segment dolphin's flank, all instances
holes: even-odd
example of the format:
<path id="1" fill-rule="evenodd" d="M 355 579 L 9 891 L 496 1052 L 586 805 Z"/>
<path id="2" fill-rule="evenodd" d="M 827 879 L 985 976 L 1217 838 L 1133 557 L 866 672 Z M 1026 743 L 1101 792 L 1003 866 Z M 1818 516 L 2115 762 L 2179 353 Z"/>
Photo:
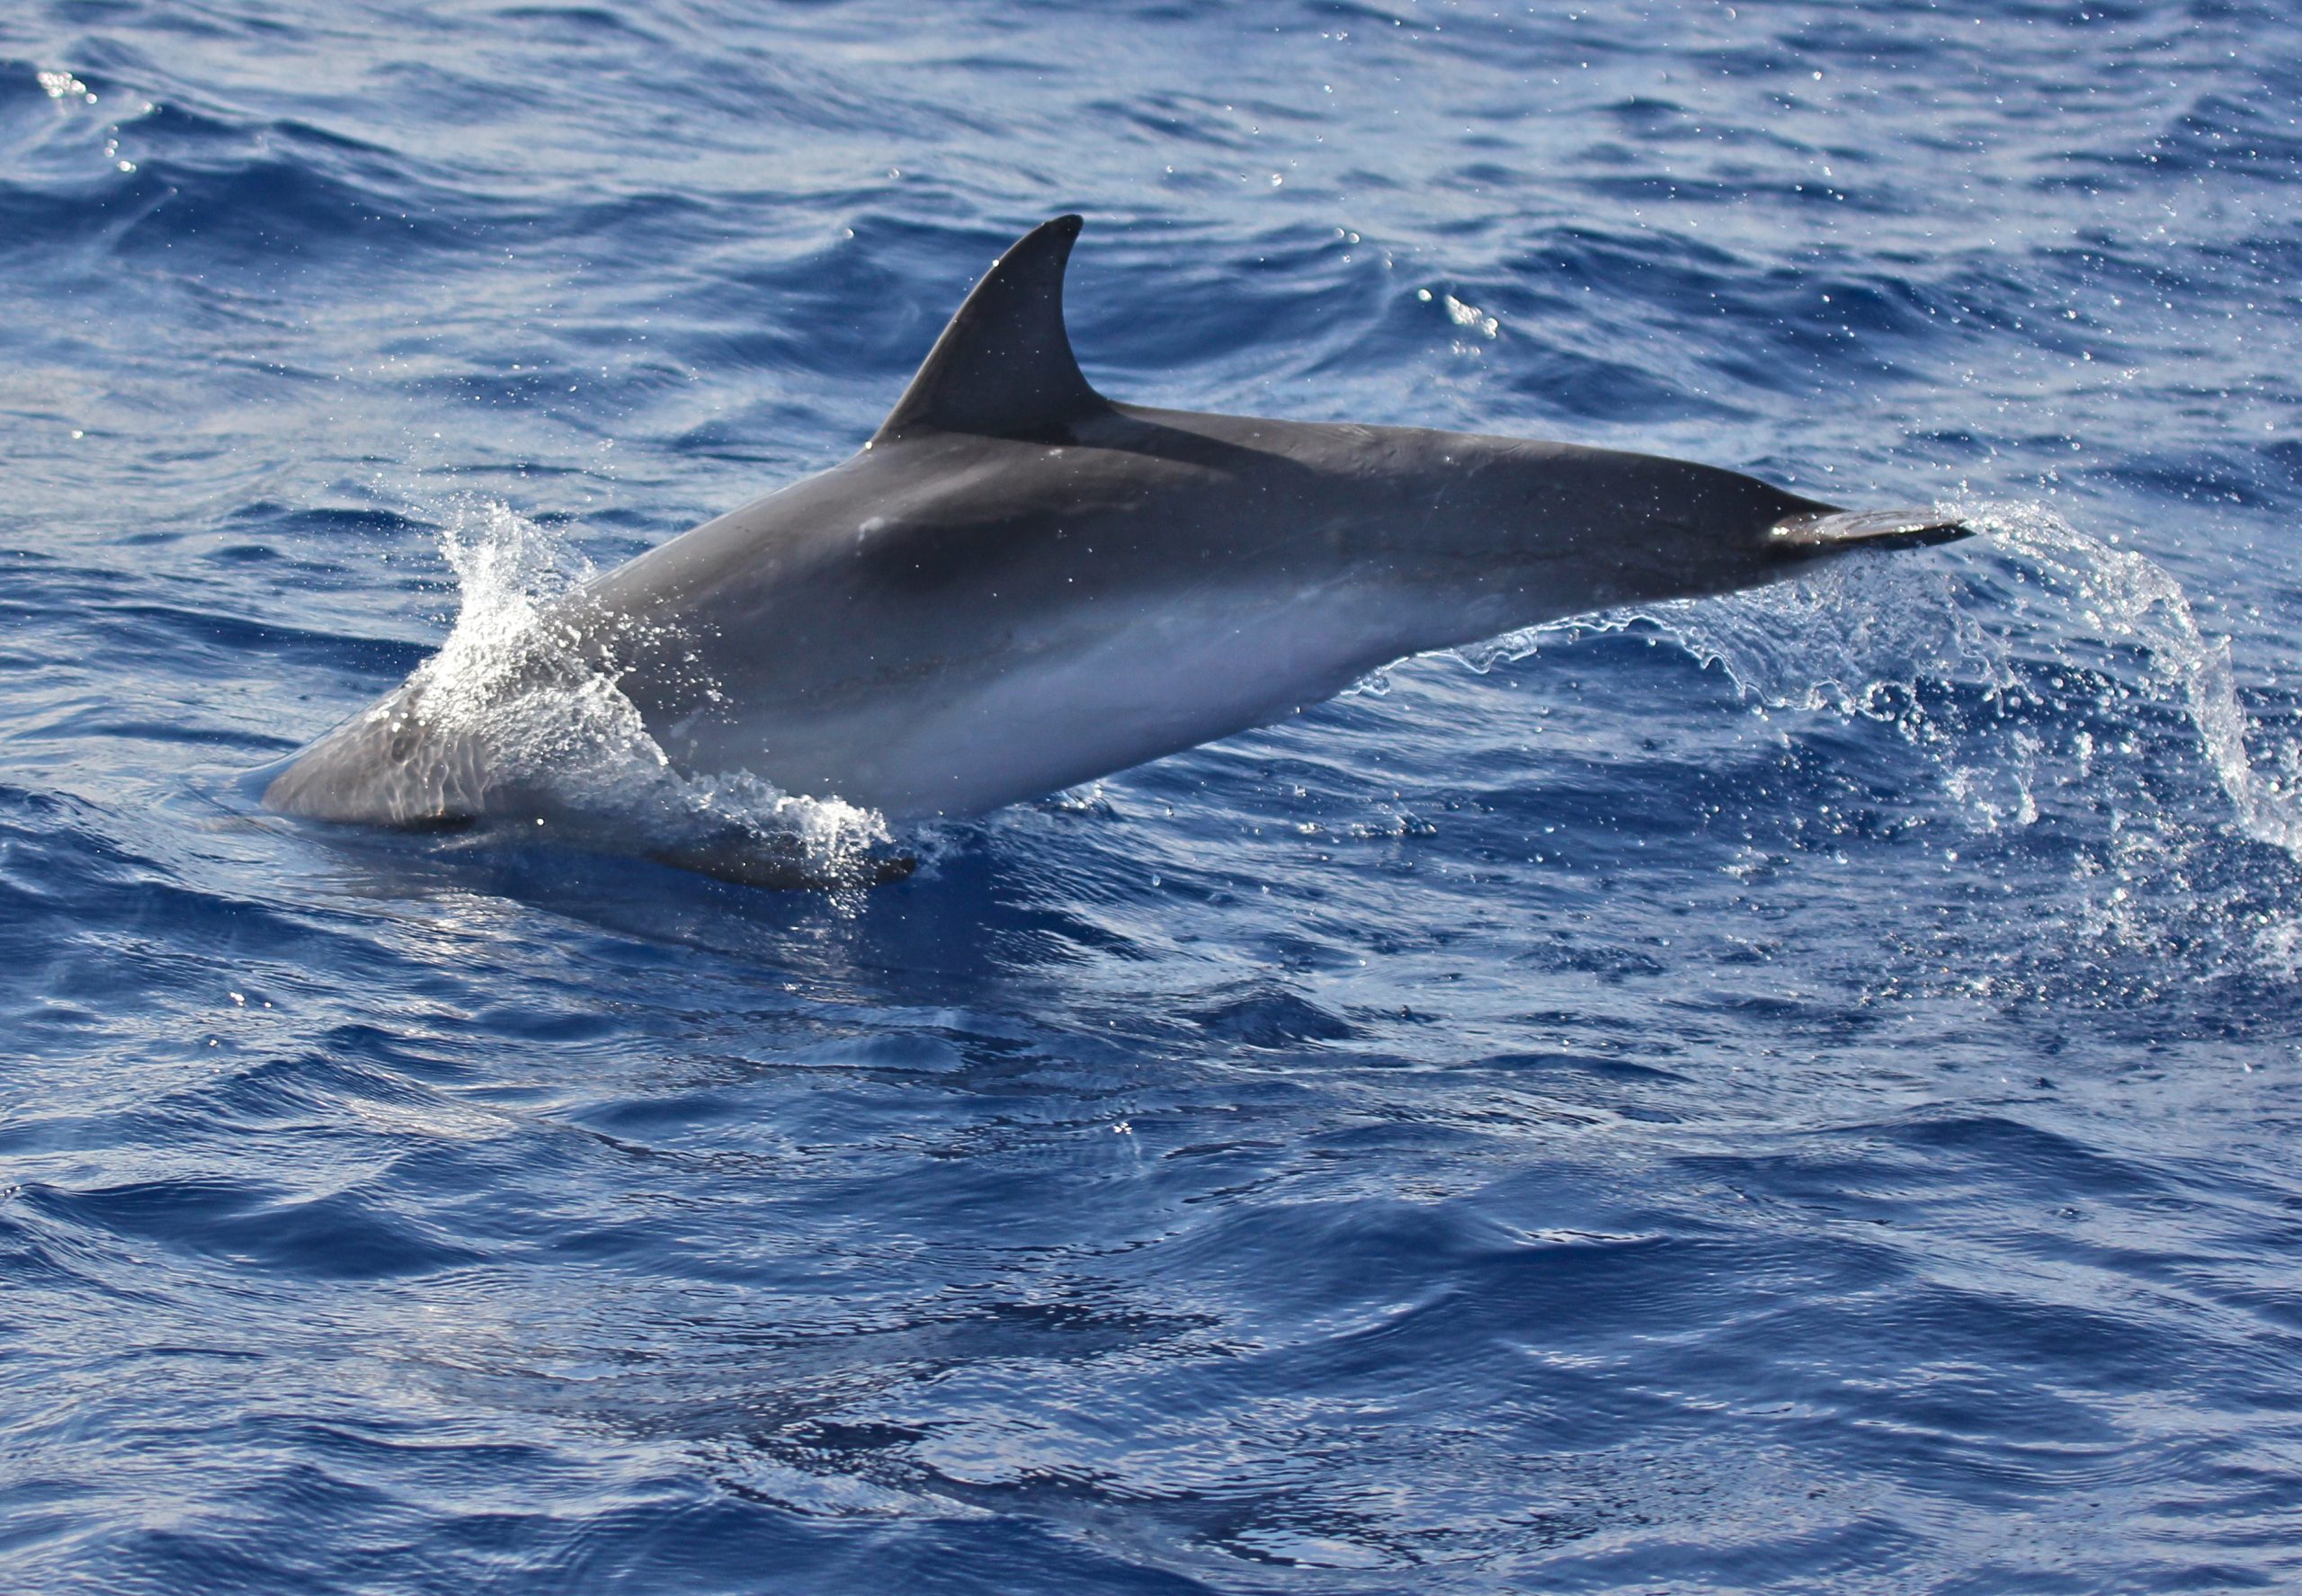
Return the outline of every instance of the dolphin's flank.
<path id="1" fill-rule="evenodd" d="M 1963 525 L 1927 512 L 1844 512 L 1727 470 L 1651 456 L 1512 438 L 1152 409 L 1107 400 L 1088 383 L 1073 355 L 1061 312 L 1064 272 L 1081 219 L 1068 215 L 1038 227 L 1006 253 L 968 296 L 878 433 L 849 461 L 701 525 L 591 583 L 556 606 L 543 623 L 581 667 L 613 681 L 675 771 L 692 779 L 754 775 L 785 792 L 844 799 L 898 821 L 982 813 L 1285 717 L 1393 660 L 1600 609 L 1748 588 L 1857 548 L 1917 547 L 1965 535 Z M 392 695 L 310 745 L 264 789 L 271 808 L 317 819 L 406 828 L 555 816 L 567 803 L 547 762 L 503 742 L 486 718 L 450 712 L 438 677 L 421 670 Z M 671 849 L 671 861 L 750 881 L 784 878 L 716 845 Z"/>

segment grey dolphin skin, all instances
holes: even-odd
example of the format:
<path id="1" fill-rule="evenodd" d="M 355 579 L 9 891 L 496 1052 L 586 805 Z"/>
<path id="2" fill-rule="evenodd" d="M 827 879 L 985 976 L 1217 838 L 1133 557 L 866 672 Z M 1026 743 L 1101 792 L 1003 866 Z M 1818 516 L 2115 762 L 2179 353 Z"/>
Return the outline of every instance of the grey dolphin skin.
<path id="1" fill-rule="evenodd" d="M 1746 589 L 1853 550 L 1937 544 L 1969 530 L 1929 511 L 1850 513 L 1730 471 L 1659 457 L 1503 437 L 1154 409 L 1106 400 L 1081 373 L 1063 324 L 1062 281 L 1080 218 L 1044 223 L 1007 251 L 969 295 L 877 434 L 849 461 L 699 526 L 588 584 L 546 619 L 634 705 L 673 768 L 687 777 L 748 772 L 788 793 L 840 798 L 901 821 L 979 814 L 1294 714 L 1390 661 L 1608 607 Z M 499 766 L 494 750 L 432 713 L 423 673 L 312 745 L 268 784 L 264 803 L 290 816 L 392 827 L 436 827 L 547 813 L 549 782 Z M 742 878 L 781 878 L 705 847 L 673 861 Z"/>

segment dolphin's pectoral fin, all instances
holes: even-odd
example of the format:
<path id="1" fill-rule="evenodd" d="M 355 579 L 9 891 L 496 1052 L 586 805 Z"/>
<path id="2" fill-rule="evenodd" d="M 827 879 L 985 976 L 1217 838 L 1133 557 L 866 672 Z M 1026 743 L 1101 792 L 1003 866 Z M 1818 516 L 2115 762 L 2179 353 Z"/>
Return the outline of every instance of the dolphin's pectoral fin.
<path id="1" fill-rule="evenodd" d="M 799 839 L 768 839 L 748 834 L 714 839 L 647 853 L 652 861 L 740 885 L 772 889 L 820 890 L 885 885 L 908 878 L 917 868 L 917 860 L 912 856 L 865 851 L 828 856 L 806 847 Z"/>
<path id="2" fill-rule="evenodd" d="M 1862 512 L 1837 511 L 1800 513 L 1776 522 L 1768 534 L 1769 544 L 1789 557 L 1817 557 L 1860 548 L 1894 549 L 1928 547 L 1967 537 L 1975 530 L 1956 517 L 1930 508 Z"/>
<path id="3" fill-rule="evenodd" d="M 872 441 L 875 446 L 923 432 L 940 431 L 999 437 L 1060 439 L 1073 423 L 1110 408 L 1080 371 L 1065 328 L 1062 291 L 1070 249 L 1084 223 L 1077 215 L 1066 215 L 1037 227 L 999 258 L 953 317 Z"/>

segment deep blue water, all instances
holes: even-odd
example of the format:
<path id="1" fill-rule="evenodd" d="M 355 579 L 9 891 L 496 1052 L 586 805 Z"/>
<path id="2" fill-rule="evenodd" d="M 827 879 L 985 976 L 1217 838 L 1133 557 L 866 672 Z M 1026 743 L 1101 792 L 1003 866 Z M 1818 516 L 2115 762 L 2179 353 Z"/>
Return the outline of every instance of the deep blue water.
<path id="1" fill-rule="evenodd" d="M 2302 15 L 2266 3 L 1494 6 L 820 4 L 17 0 L 0 15 L 0 1569 L 20 1592 L 2209 1592 L 2302 1584 Z M 1958 502 L 1991 536 L 1757 595 L 1554 629 L 1488 658 L 1419 660 L 1299 719 L 925 837 L 921 874 L 872 893 L 765 894 L 623 860 L 457 839 L 354 842 L 264 816 L 243 781 L 557 572 L 612 562 L 854 449 L 985 263 L 1030 224 L 1086 212 L 1069 294 L 1075 342 L 1104 390 L 1149 403 L 1558 436 L 1706 459 L 1852 503 Z M 460 594 L 445 551 L 501 557 Z"/>

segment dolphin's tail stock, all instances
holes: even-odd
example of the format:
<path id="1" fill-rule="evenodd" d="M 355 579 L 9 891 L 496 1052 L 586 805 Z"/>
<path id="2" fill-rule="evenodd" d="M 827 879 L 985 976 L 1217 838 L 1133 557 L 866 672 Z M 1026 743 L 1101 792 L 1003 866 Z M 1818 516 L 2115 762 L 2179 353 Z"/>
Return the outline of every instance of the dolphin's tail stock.
<path id="1" fill-rule="evenodd" d="M 1768 532 L 1768 545 L 1788 561 L 1828 557 L 1861 549 L 1892 550 L 1929 547 L 1968 537 L 1975 530 L 1956 515 L 1934 508 L 1875 511 L 1822 510 L 1798 513 L 1776 522 Z"/>

